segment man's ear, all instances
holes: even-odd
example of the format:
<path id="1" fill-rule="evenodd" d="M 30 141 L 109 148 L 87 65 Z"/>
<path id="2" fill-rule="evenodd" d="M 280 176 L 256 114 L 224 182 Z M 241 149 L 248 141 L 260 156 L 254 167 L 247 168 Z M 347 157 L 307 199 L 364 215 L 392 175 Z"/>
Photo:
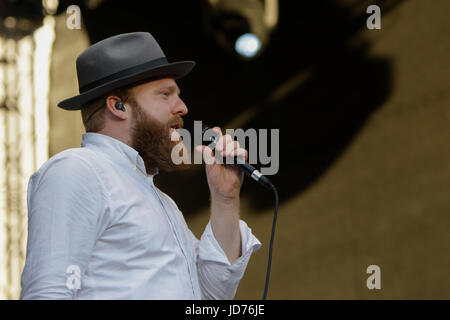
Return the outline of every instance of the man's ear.
<path id="1" fill-rule="evenodd" d="M 111 113 L 115 116 L 123 120 L 125 120 L 130 117 L 129 116 L 129 111 L 125 106 L 125 105 L 118 96 L 115 96 L 111 95 L 106 98 L 106 106 Z"/>

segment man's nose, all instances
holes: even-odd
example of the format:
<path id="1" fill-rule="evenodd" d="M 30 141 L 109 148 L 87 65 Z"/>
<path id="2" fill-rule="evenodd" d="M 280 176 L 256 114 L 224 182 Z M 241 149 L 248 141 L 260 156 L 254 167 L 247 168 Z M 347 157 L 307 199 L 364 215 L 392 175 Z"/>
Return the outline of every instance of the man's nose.
<path id="1" fill-rule="evenodd" d="M 173 113 L 176 115 L 183 116 L 187 114 L 188 113 L 188 109 L 187 107 L 181 98 L 178 98 L 178 100 L 173 110 Z"/>

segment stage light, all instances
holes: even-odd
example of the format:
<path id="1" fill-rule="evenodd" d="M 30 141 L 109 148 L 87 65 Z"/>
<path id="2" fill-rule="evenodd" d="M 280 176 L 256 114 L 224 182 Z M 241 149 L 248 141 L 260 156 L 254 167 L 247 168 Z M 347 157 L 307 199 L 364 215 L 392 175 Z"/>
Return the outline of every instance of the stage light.
<path id="1" fill-rule="evenodd" d="M 235 48 L 236 52 L 245 57 L 251 58 L 257 54 L 261 48 L 261 42 L 259 38 L 255 35 L 251 33 L 246 33 L 238 37 L 235 44 Z"/>
<path id="2" fill-rule="evenodd" d="M 273 30 L 276 26 L 278 21 L 278 0 L 205 0 L 207 4 L 205 12 L 205 25 L 206 31 L 212 35 L 219 44 L 222 47 L 230 53 L 246 60 L 253 59 L 260 55 L 269 41 L 270 35 Z"/>

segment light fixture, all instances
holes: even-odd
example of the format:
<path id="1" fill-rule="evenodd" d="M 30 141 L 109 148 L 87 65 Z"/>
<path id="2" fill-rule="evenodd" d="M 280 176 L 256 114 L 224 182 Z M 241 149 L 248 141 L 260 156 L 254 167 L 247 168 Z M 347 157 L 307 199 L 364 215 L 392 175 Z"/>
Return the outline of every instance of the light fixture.
<path id="1" fill-rule="evenodd" d="M 278 0 L 207 0 L 206 25 L 206 29 L 218 42 L 221 46 L 229 52 L 243 59 L 252 59 L 260 55 L 270 39 L 270 34 L 277 24 L 278 20 Z"/>
<path id="2" fill-rule="evenodd" d="M 250 33 L 246 33 L 240 36 L 239 36 L 235 43 L 235 49 L 237 53 L 243 56 L 250 58 L 254 57 L 259 51 L 261 48 L 261 42 L 259 38 L 254 34 Z"/>

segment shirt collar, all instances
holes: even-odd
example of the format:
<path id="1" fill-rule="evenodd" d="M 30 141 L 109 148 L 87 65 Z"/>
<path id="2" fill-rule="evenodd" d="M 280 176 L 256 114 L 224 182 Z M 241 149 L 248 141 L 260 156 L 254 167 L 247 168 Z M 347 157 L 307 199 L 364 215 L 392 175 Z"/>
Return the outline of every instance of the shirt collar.
<path id="1" fill-rule="evenodd" d="M 107 135 L 102 134 L 98 133 L 89 132 L 82 135 L 82 141 L 81 146 L 84 147 L 94 146 L 100 149 L 106 153 L 111 156 L 116 160 L 122 159 L 134 168 L 140 171 L 148 177 L 152 177 L 158 173 L 158 169 L 155 169 L 153 174 L 149 175 L 146 172 L 145 164 L 142 158 L 136 150 L 124 143 L 118 140 Z"/>

